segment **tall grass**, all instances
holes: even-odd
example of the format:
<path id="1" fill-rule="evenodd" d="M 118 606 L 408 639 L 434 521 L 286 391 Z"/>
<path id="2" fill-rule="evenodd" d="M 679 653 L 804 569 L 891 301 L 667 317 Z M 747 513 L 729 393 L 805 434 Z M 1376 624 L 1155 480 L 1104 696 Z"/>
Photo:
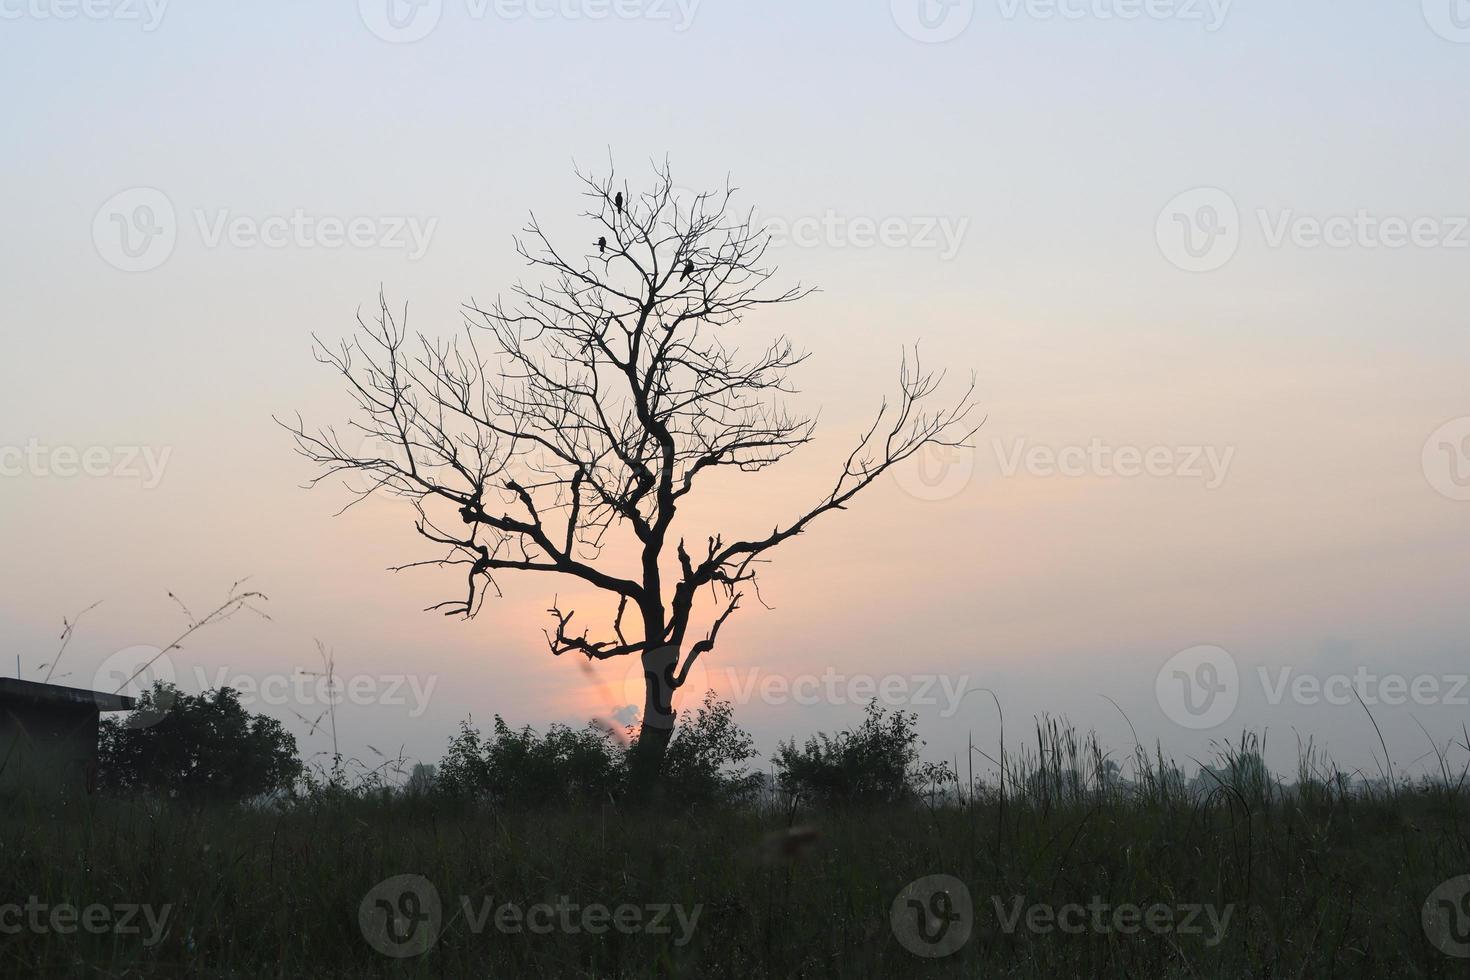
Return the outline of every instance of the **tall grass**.
<path id="1" fill-rule="evenodd" d="M 1445 750 L 1435 780 L 1414 782 L 1338 771 L 1310 744 L 1301 747 L 1298 777 L 1289 785 L 1260 766 L 1263 742 L 1250 733 L 1220 744 L 1202 772 L 1189 776 L 1158 747 L 1117 758 L 1060 720 L 1042 719 L 1024 746 L 990 754 L 991 772 L 909 807 L 819 809 L 779 796 L 746 808 L 699 808 L 659 814 L 598 805 L 517 811 L 393 790 L 379 777 L 354 786 L 332 780 L 297 799 L 234 808 L 186 807 L 157 799 L 9 800 L 0 816 L 0 901 L 169 905 L 167 934 L 151 947 L 138 937 L 27 931 L 0 937 L 0 976 L 376 977 L 1077 977 L 1444 978 L 1465 976 L 1466 965 L 1435 948 L 1420 925 L 1421 906 L 1436 885 L 1470 870 L 1466 769 Z M 562 895 L 579 904 L 678 904 L 702 909 L 690 942 L 679 946 L 676 935 L 472 932 L 460 902 L 556 903 Z M 375 884 L 398 874 L 421 874 L 435 885 L 445 907 L 438 941 L 423 956 L 396 960 L 372 950 L 359 928 L 358 907 Z M 973 935 L 954 956 L 932 960 L 913 956 L 894 937 L 889 908 L 906 883 L 938 873 L 964 881 L 976 910 Z M 1006 928 L 1011 907 L 1206 905 L 1231 913 L 1218 943 L 1207 933 Z"/>

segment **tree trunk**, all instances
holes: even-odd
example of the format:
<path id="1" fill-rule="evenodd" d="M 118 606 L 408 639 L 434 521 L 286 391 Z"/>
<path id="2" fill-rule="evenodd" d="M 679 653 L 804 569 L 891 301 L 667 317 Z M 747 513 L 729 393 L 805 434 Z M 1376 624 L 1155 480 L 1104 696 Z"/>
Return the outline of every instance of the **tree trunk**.
<path id="1" fill-rule="evenodd" d="M 652 800 L 661 788 L 664 761 L 675 725 L 676 713 L 672 708 L 673 678 L 678 658 L 678 648 L 666 646 L 645 652 L 642 656 L 645 681 L 645 701 L 637 743 L 630 757 L 630 782 L 635 801 Z"/>

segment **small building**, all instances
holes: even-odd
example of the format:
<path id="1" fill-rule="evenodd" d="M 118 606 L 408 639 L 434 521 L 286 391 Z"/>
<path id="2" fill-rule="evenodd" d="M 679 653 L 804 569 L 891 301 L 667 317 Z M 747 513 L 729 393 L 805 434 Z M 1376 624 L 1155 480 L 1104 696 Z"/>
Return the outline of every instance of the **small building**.
<path id="1" fill-rule="evenodd" d="M 130 697 L 11 678 L 0 678 L 0 791 L 28 788 L 90 792 L 95 784 L 101 712 L 132 711 L 136 702 Z"/>

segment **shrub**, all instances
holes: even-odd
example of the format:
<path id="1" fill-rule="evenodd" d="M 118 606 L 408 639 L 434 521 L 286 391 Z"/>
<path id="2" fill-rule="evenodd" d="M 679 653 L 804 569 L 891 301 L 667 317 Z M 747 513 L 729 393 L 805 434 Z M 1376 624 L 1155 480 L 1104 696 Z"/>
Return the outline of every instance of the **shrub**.
<path id="1" fill-rule="evenodd" d="M 628 755 L 635 744 L 630 736 L 621 739 L 592 722 L 582 731 L 552 724 L 542 736 L 529 726 L 514 731 L 497 715 L 489 738 L 465 721 L 439 764 L 433 785 L 444 794 L 461 799 L 489 799 L 501 804 L 538 805 L 593 802 L 621 797 L 628 781 Z M 751 795 L 759 779 L 742 765 L 756 755 L 750 735 L 734 723 L 732 706 L 710 691 L 695 712 L 683 711 L 667 750 L 663 773 L 668 798 L 682 803 L 738 801 Z"/>
<path id="2" fill-rule="evenodd" d="M 153 791 L 195 800 L 208 799 L 238 801 L 268 793 L 290 790 L 302 773 L 295 740 L 275 719 L 249 713 L 241 706 L 238 693 L 229 687 L 192 696 L 160 681 L 140 695 L 136 710 L 124 720 L 106 719 L 100 727 L 98 771 L 100 789 L 116 792 Z"/>
<path id="3" fill-rule="evenodd" d="M 886 711 L 874 698 L 867 706 L 865 719 L 857 729 L 830 736 L 821 732 L 798 750 L 794 739 L 780 744 L 775 760 L 778 784 L 783 791 L 824 803 L 897 803 L 917 798 L 929 784 L 951 782 L 955 779 L 946 764 L 920 763 L 919 750 L 923 744 L 917 732 L 917 714 Z"/>
<path id="4" fill-rule="evenodd" d="M 713 802 L 732 803 L 748 799 L 759 785 L 760 775 L 749 773 L 744 764 L 757 756 L 751 735 L 734 723 L 731 703 L 718 698 L 714 691 L 709 691 L 691 718 L 688 710 L 680 712 L 680 721 L 668 748 L 664 764 L 665 781 L 674 798 L 686 803 Z"/>
<path id="5" fill-rule="evenodd" d="M 489 739 L 468 722 L 463 722 L 438 768 L 436 785 L 444 794 L 465 799 L 490 799 L 496 802 L 537 805 L 605 799 L 615 794 L 621 786 L 625 763 L 610 734 L 591 725 L 580 731 L 553 724 L 543 737 L 529 726 L 513 731 L 498 714 Z"/>

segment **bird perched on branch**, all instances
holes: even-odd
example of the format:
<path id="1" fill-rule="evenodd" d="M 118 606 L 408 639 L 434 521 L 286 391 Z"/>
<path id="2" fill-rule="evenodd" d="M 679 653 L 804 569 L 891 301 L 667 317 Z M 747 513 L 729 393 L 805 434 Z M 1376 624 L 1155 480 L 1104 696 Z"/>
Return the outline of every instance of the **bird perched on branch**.
<path id="1" fill-rule="evenodd" d="M 616 210 L 620 213 L 623 211 L 624 201 L 624 195 L 620 190 L 616 195 L 614 201 Z"/>
<path id="2" fill-rule="evenodd" d="M 690 259 L 686 264 L 683 270 L 682 279 L 687 281 L 693 274 L 695 270 L 694 263 Z"/>
<path id="3" fill-rule="evenodd" d="M 601 236 L 597 242 L 600 254 L 605 253 L 607 245 L 607 240 L 606 236 Z"/>

